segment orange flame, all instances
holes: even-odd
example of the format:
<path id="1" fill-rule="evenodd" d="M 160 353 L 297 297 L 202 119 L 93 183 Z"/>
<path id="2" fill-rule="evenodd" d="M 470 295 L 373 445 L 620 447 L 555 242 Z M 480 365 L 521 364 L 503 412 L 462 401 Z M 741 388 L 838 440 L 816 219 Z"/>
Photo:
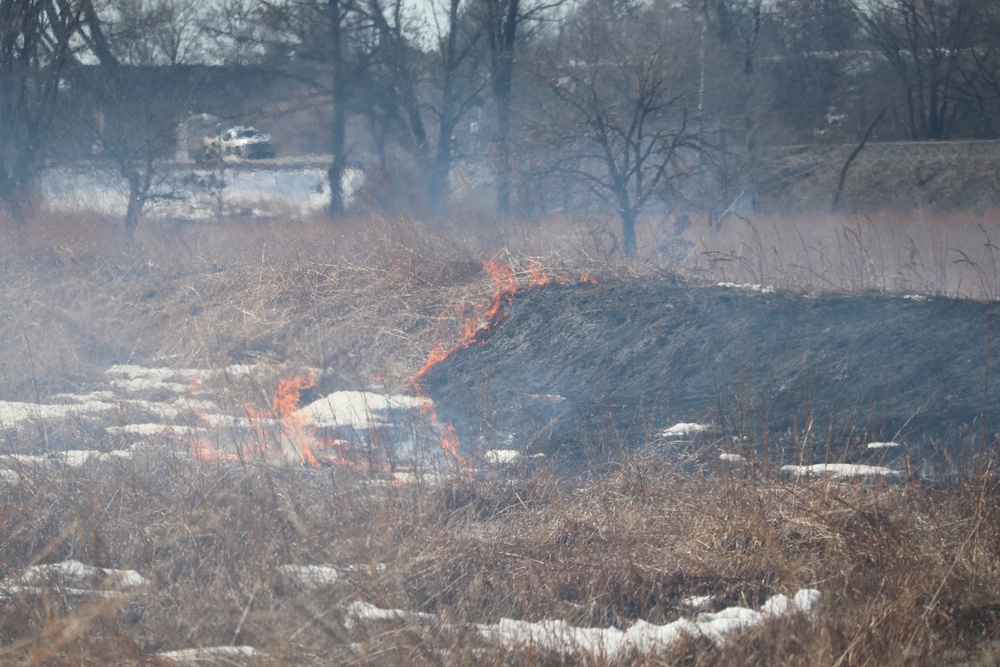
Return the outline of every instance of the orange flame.
<path id="1" fill-rule="evenodd" d="M 458 350 L 485 343 L 494 330 L 504 321 L 509 313 L 507 307 L 513 303 L 516 298 L 536 288 L 556 284 L 563 285 L 576 283 L 585 284 L 597 284 L 597 280 L 589 272 L 582 273 L 577 280 L 573 280 L 565 273 L 557 275 L 548 274 L 531 259 L 523 275 L 519 276 L 511 264 L 489 260 L 484 263 L 483 270 L 492 277 L 494 285 L 493 290 L 484 310 L 480 313 L 477 309 L 473 309 L 473 315 L 462 324 L 460 340 L 450 347 L 442 341 L 435 342 L 426 361 L 410 379 L 418 388 L 426 375 L 436 364 L 445 359 Z"/>
<path id="2" fill-rule="evenodd" d="M 210 442 L 202 440 L 197 434 L 199 427 L 211 427 L 210 422 L 203 416 L 198 408 L 201 379 L 195 375 L 190 381 L 187 391 L 190 409 L 194 420 L 189 426 L 191 430 L 190 440 L 186 443 L 195 459 L 201 462 L 226 461 L 233 461 L 238 460 L 236 456 L 219 448 Z"/>
<path id="3" fill-rule="evenodd" d="M 210 443 L 204 442 L 195 436 L 189 444 L 196 460 L 203 462 L 222 461 L 236 461 L 237 457 L 233 454 L 224 451 Z"/>
<path id="4" fill-rule="evenodd" d="M 469 467 L 464 458 L 459 454 L 458 449 L 460 443 L 453 425 L 450 421 L 440 422 L 439 421 L 432 402 L 428 401 L 421 405 L 420 409 L 422 414 L 426 415 L 430 426 L 434 428 L 438 431 L 442 450 L 462 467 Z"/>
<path id="5" fill-rule="evenodd" d="M 292 378 L 280 381 L 274 393 L 269 414 L 254 408 L 247 408 L 248 419 L 257 424 L 258 435 L 263 435 L 259 420 L 267 416 L 271 416 L 280 421 L 280 437 L 288 443 L 304 465 L 318 467 L 320 462 L 312 446 L 315 440 L 311 435 L 306 433 L 306 417 L 297 410 L 302 391 L 315 386 L 315 374 L 311 371 L 306 375 L 298 375 Z"/>
<path id="6" fill-rule="evenodd" d="M 249 424 L 250 432 L 240 451 L 227 451 L 198 433 L 218 427 L 199 410 L 200 380 L 195 377 L 188 390 L 192 420 L 191 434 L 184 442 L 197 461 L 243 461 L 243 454 L 253 454 L 265 457 L 276 454 L 281 455 L 292 450 L 304 466 L 315 467 L 330 465 L 343 466 L 372 474 L 388 476 L 392 481 L 393 466 L 377 456 L 369 455 L 367 460 L 359 459 L 351 442 L 331 437 L 321 437 L 314 426 L 308 424 L 308 416 L 299 410 L 302 392 L 316 385 L 315 373 L 311 372 L 278 382 L 269 406 L 262 408 L 256 405 L 245 405 L 244 412 Z M 378 452 L 378 434 L 374 431 L 370 434 L 374 451 Z"/>
<path id="7" fill-rule="evenodd" d="M 509 313 L 507 309 L 516 298 L 535 288 L 556 284 L 563 285 L 576 283 L 585 284 L 597 284 L 597 280 L 589 273 L 582 273 L 576 281 L 567 274 L 552 275 L 547 273 L 530 259 L 526 269 L 520 276 L 511 264 L 489 260 L 484 263 L 483 270 L 493 279 L 493 290 L 484 310 L 473 309 L 472 315 L 462 323 L 460 340 L 450 347 L 443 341 L 435 342 L 425 362 L 410 378 L 419 392 L 423 379 L 432 368 L 458 350 L 485 343 L 494 330 L 505 320 Z M 428 415 L 429 423 L 439 431 L 442 449 L 463 466 L 467 465 L 458 452 L 459 441 L 454 428 L 450 422 L 439 423 L 432 404 L 428 402 L 421 410 Z"/>
<path id="8" fill-rule="evenodd" d="M 279 381 L 273 397 L 273 411 L 275 415 L 283 419 L 295 414 L 303 390 L 315 387 L 315 375 L 311 370 L 306 376 L 296 376 L 290 379 Z"/>

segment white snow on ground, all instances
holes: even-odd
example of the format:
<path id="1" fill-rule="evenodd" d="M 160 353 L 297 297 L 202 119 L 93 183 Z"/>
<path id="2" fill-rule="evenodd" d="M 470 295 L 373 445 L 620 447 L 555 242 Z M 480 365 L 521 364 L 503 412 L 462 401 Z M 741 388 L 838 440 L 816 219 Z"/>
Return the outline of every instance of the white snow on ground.
<path id="1" fill-rule="evenodd" d="M 660 433 L 660 437 L 679 437 L 691 435 L 708 430 L 712 427 L 697 423 L 680 422 L 664 429 Z"/>
<path id="2" fill-rule="evenodd" d="M 719 454 L 719 459 L 725 462 L 732 463 L 742 463 L 746 461 L 744 457 L 738 454 L 724 452 Z"/>
<path id="3" fill-rule="evenodd" d="M 847 464 L 827 463 L 806 466 L 786 465 L 781 467 L 781 472 L 794 476 L 815 477 L 825 476 L 835 479 L 846 479 L 862 477 L 899 477 L 903 475 L 903 471 L 881 466 L 875 466 L 860 464 Z"/>
<path id="4" fill-rule="evenodd" d="M 100 462 L 131 459 L 135 452 L 131 449 L 102 452 L 95 450 L 64 450 L 50 452 L 44 455 L 12 454 L 0 455 L 0 466 L 4 466 L 10 470 L 16 470 L 22 468 L 34 468 L 42 466 L 54 466 L 79 467 L 91 461 Z"/>
<path id="5" fill-rule="evenodd" d="M 163 433 L 170 427 L 157 423 L 140 423 L 138 424 L 131 424 L 120 426 L 112 426 L 106 427 L 106 431 L 111 434 L 125 434 L 143 437 L 148 437 Z"/>
<path id="6" fill-rule="evenodd" d="M 385 572 L 386 568 L 385 563 L 376 563 L 369 565 L 353 565 L 345 567 L 339 567 L 331 565 L 309 565 L 287 564 L 279 565 L 278 574 L 284 582 L 304 588 L 318 588 L 331 585 L 354 572 L 366 572 L 372 575 Z"/>
<path id="7" fill-rule="evenodd" d="M 196 664 L 200 663 L 225 664 L 231 664 L 230 660 L 249 659 L 263 659 L 267 657 L 265 653 L 251 646 L 242 645 L 240 646 L 224 646 L 184 649 L 157 653 L 156 657 L 160 660 L 177 664 Z"/>
<path id="8" fill-rule="evenodd" d="M 285 564 L 278 567 L 279 574 L 286 582 L 308 587 L 319 587 L 332 585 L 342 578 L 342 572 L 334 566 L 320 565 L 303 565 Z"/>
<path id="9" fill-rule="evenodd" d="M 681 601 L 682 605 L 695 608 L 703 607 L 713 601 L 714 597 L 709 595 L 703 595 L 699 596 L 692 596 L 685 598 Z"/>
<path id="10" fill-rule="evenodd" d="M 435 615 L 422 612 L 412 612 L 390 609 L 384 609 L 362 601 L 355 601 L 349 605 L 346 611 L 344 624 L 347 629 L 353 628 L 357 622 L 372 621 L 402 621 L 416 619 L 433 620 Z"/>
<path id="11" fill-rule="evenodd" d="M 760 284 L 750 284 L 748 283 L 740 284 L 729 282 L 722 282 L 717 283 L 717 287 L 746 290 L 749 291 L 755 291 L 766 294 L 775 292 L 775 289 L 771 286 L 764 286 Z"/>
<path id="12" fill-rule="evenodd" d="M 329 201 L 326 168 L 305 167 L 277 169 L 271 168 L 247 168 L 243 165 L 239 168 L 224 168 L 220 170 L 164 167 L 160 172 L 163 182 L 154 185 L 155 192 L 169 196 L 149 202 L 145 210 L 146 217 L 153 220 L 209 220 L 219 215 L 245 214 L 264 215 L 263 208 L 279 210 L 286 214 L 294 212 L 304 215 L 325 209 Z M 127 203 L 127 189 L 123 179 L 111 170 L 103 170 L 93 165 L 83 165 L 78 168 L 49 169 L 42 173 L 42 193 L 51 211 L 72 211 L 87 210 L 112 215 L 124 215 Z M 343 175 L 342 184 L 345 205 L 351 206 L 365 182 L 364 172 L 350 167 Z M 222 186 L 213 188 L 193 186 L 192 181 L 213 179 Z"/>
<path id="13" fill-rule="evenodd" d="M 548 620 L 535 622 L 505 619 L 493 624 L 479 624 L 475 626 L 480 635 L 489 641 L 514 649 L 533 649 L 568 654 L 583 654 L 611 662 L 635 653 L 646 655 L 665 652 L 684 637 L 704 637 L 721 646 L 729 636 L 753 627 L 769 619 L 776 619 L 796 613 L 810 614 L 821 598 L 820 591 L 813 589 L 802 589 L 791 598 L 781 594 L 769 598 L 759 610 L 741 607 L 730 607 L 714 613 L 700 613 L 695 620 L 682 619 L 663 625 L 656 625 L 640 620 L 625 631 L 614 628 L 580 628 L 560 620 Z M 431 614 L 381 608 L 358 600 L 348 607 L 344 624 L 349 629 L 360 621 L 432 621 L 436 618 Z"/>
<path id="14" fill-rule="evenodd" d="M 301 408 L 299 412 L 307 418 L 308 422 L 317 427 L 347 426 L 361 429 L 386 423 L 389 411 L 418 409 L 428 403 L 428 399 L 399 395 L 392 395 L 363 391 L 336 391 Z"/>
<path id="15" fill-rule="evenodd" d="M 494 450 L 489 450 L 484 453 L 484 460 L 494 465 L 510 465 L 516 463 L 521 457 L 521 453 L 515 450 L 503 449 L 496 449 Z"/>
<path id="16" fill-rule="evenodd" d="M 25 423 L 50 420 L 63 419 L 73 416 L 88 415 L 96 415 L 113 411 L 118 409 L 118 405 L 112 402 L 98 401 L 90 401 L 65 404 L 45 404 L 11 401 L 0 401 L 0 428 L 13 428 Z"/>
<path id="17" fill-rule="evenodd" d="M 115 450 L 107 452 L 100 452 L 92 450 L 68 450 L 53 452 L 48 455 L 49 458 L 70 467 L 79 467 L 90 461 L 106 461 L 118 459 L 123 459 L 125 460 L 133 458 L 134 454 L 133 450 L 129 449 L 127 450 Z"/>
<path id="18" fill-rule="evenodd" d="M 904 446 L 900 443 L 894 442 L 871 442 L 866 445 L 866 449 L 887 449 L 898 448 Z"/>
<path id="19" fill-rule="evenodd" d="M 111 385 L 117 389 L 131 393 L 139 393 L 144 391 L 159 390 L 165 390 L 174 394 L 183 394 L 188 391 L 189 385 L 171 382 L 166 382 L 162 380 L 145 378 L 130 378 L 126 379 L 115 379 L 111 381 Z"/>
<path id="20" fill-rule="evenodd" d="M 421 413 L 432 405 L 428 399 L 366 391 L 336 391 L 283 419 L 275 414 L 268 398 L 260 405 L 222 400 L 216 391 L 228 391 L 237 377 L 249 376 L 254 386 L 265 386 L 278 379 L 269 370 L 244 364 L 219 369 L 169 368 L 123 364 L 110 367 L 105 374 L 105 383 L 76 394 L 61 394 L 46 402 L 0 401 L 0 431 L 16 431 L 26 437 L 13 439 L 26 449 L 0 452 L 0 484 L 21 481 L 25 467 L 58 466 L 79 467 L 91 462 L 133 458 L 136 448 L 168 444 L 172 453 L 189 452 L 197 458 L 235 459 L 248 452 L 266 456 L 272 462 L 301 462 L 309 451 L 321 464 L 339 461 L 343 452 L 377 441 L 382 446 L 391 445 L 394 455 L 403 457 L 416 451 L 419 442 L 437 447 L 438 433 Z M 47 435 L 49 423 L 57 429 L 62 447 L 73 428 L 101 430 L 116 439 L 117 450 L 101 451 L 51 446 Z M 323 449 L 337 445 L 339 450 Z"/>
<path id="21" fill-rule="evenodd" d="M 135 364 L 117 364 L 106 370 L 106 375 L 111 378 L 132 379 L 147 379 L 153 384 L 160 382 L 165 382 L 173 378 L 182 378 L 190 382 L 203 378 L 209 373 L 205 369 L 158 367 L 148 367 Z M 227 367 L 227 372 L 236 367 Z"/>
<path id="22" fill-rule="evenodd" d="M 134 570 L 124 570 L 100 568 L 85 564 L 76 560 L 68 560 L 56 563 L 36 565 L 26 569 L 20 576 L 9 578 L 0 583 L 0 595 L 13 596 L 25 591 L 40 592 L 47 588 L 54 588 L 71 595 L 91 595 L 109 597 L 130 593 L 147 585 L 147 580 Z"/>

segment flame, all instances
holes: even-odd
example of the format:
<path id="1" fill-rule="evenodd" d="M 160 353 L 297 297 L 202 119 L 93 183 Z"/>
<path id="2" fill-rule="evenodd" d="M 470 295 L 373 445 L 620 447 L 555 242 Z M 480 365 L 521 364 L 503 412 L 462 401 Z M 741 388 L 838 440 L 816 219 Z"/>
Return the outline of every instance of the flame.
<path id="1" fill-rule="evenodd" d="M 453 425 L 450 421 L 439 422 L 436 412 L 432 402 L 428 401 L 422 404 L 420 409 L 422 414 L 426 415 L 430 426 L 438 431 L 441 447 L 444 452 L 458 463 L 461 467 L 465 468 L 469 467 L 467 462 L 459 453 L 458 449 L 460 443 Z"/>
<path id="2" fill-rule="evenodd" d="M 276 416 L 285 419 L 295 414 L 297 410 L 302 391 L 316 386 L 314 372 L 310 371 L 307 375 L 301 375 L 285 380 L 280 380 L 273 396 L 273 410 Z"/>
<path id="3" fill-rule="evenodd" d="M 233 454 L 225 451 L 210 442 L 204 440 L 197 435 L 198 428 L 211 428 L 211 422 L 203 415 L 198 407 L 200 400 L 199 395 L 201 391 L 201 378 L 193 376 L 190 380 L 186 393 L 188 398 L 188 406 L 194 418 L 188 427 L 191 433 L 190 439 L 186 444 L 190 449 L 195 460 L 202 462 L 225 461 L 236 461 L 237 457 Z"/>
<path id="4" fill-rule="evenodd" d="M 237 457 L 233 454 L 222 450 L 210 443 L 204 442 L 196 436 L 191 441 L 189 445 L 196 460 L 203 462 L 220 461 L 236 461 Z"/>
<path id="5" fill-rule="evenodd" d="M 575 280 L 565 273 L 555 275 L 547 273 L 533 260 L 529 260 L 526 269 L 518 273 L 510 263 L 487 260 L 482 269 L 493 279 L 493 290 L 483 311 L 473 308 L 472 315 L 464 321 L 461 327 L 461 336 L 456 344 L 449 346 L 443 341 L 435 342 L 425 362 L 411 377 L 411 382 L 419 388 L 426 374 L 438 363 L 459 350 L 484 343 L 498 326 L 505 320 L 509 313 L 507 309 L 518 297 L 536 288 L 552 285 L 583 284 L 597 284 L 596 278 L 588 272 L 583 273 Z"/>
<path id="6" fill-rule="evenodd" d="M 298 406 L 303 390 L 315 387 L 315 375 L 311 371 L 305 376 L 296 376 L 288 380 L 280 381 L 273 397 L 273 412 L 282 422 L 289 440 L 303 464 L 315 467 L 321 465 L 311 445 L 316 440 L 311 437 L 306 437 L 305 428 L 307 419 L 305 415 L 298 411 Z"/>
<path id="7" fill-rule="evenodd" d="M 536 288 L 552 285 L 585 284 L 597 284 L 596 278 L 588 272 L 584 272 L 575 280 L 565 273 L 554 275 L 548 273 L 533 260 L 529 260 L 526 268 L 519 272 L 509 263 L 487 260 L 482 269 L 492 278 L 493 288 L 484 310 L 473 308 L 471 317 L 466 318 L 461 327 L 461 335 L 457 343 L 450 346 L 442 340 L 434 343 L 425 362 L 410 378 L 419 393 L 424 378 L 434 366 L 459 350 L 484 343 L 509 314 L 508 307 L 520 296 Z M 459 440 L 451 421 L 439 422 L 432 403 L 428 401 L 421 410 L 427 415 L 430 425 L 439 431 L 442 450 L 464 466 L 468 465 L 458 452 Z M 457 310 L 467 310 L 461 303 Z"/>
<path id="8" fill-rule="evenodd" d="M 187 437 L 183 440 L 193 458 L 203 462 L 244 462 L 248 454 L 264 458 L 288 456 L 291 451 L 305 467 L 341 466 L 363 473 L 387 478 L 392 485 L 397 485 L 394 466 L 381 456 L 378 444 L 378 433 L 373 429 L 370 434 L 370 449 L 365 457 L 359 454 L 356 443 L 334 437 L 323 437 L 309 421 L 309 416 L 299 408 L 303 390 L 316 386 L 316 373 L 310 372 L 279 380 L 268 406 L 246 405 L 242 408 L 248 424 L 227 437 L 212 438 L 212 432 L 220 435 L 218 421 L 202 411 L 204 401 L 200 378 L 194 377 L 188 389 L 190 419 Z M 231 448 L 225 448 L 220 442 L 231 442 Z"/>
<path id="9" fill-rule="evenodd" d="M 272 418 L 278 421 L 280 431 L 278 449 L 282 448 L 280 442 L 287 442 L 303 464 L 313 467 L 319 467 L 320 461 L 313 448 L 317 441 L 312 433 L 307 433 L 307 417 L 297 410 L 302 391 L 315 386 L 315 374 L 311 371 L 307 374 L 279 381 L 274 393 L 271 407 L 266 411 L 249 405 L 246 411 L 248 420 L 252 423 L 260 441 L 266 442 L 263 426 L 263 419 Z"/>

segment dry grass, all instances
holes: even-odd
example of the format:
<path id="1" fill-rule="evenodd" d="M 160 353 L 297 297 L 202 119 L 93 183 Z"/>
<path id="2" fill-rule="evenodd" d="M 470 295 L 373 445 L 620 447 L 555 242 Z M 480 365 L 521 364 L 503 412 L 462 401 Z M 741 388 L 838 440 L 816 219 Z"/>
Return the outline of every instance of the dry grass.
<path id="1" fill-rule="evenodd" d="M 722 465 L 716 442 L 681 457 L 653 446 L 570 478 L 540 464 L 474 476 L 460 471 L 395 488 L 347 469 L 294 470 L 257 463 L 199 463 L 172 451 L 148 450 L 130 462 L 92 463 L 76 470 L 27 469 L 18 481 L 0 481 L 0 576 L 10 579 L 36 564 L 75 559 L 100 567 L 136 569 L 149 583 L 126 597 L 85 595 L 54 586 L 0 595 L 0 663 L 32 665 L 167 664 L 159 652 L 194 647 L 249 645 L 267 653 L 262 664 L 605 664 L 604 657 L 507 648 L 485 640 L 471 624 L 558 618 L 576 626 L 627 628 L 639 620 L 662 624 L 694 613 L 682 603 L 690 595 L 713 595 L 713 609 L 737 604 L 757 608 L 768 596 L 814 586 L 824 594 L 817 612 L 763 624 L 719 646 L 701 638 L 679 642 L 669 654 L 620 656 L 618 664 L 775 665 L 994 664 L 1000 649 L 1000 494 L 993 460 L 981 456 L 945 485 L 785 481 L 773 469 Z M 364 217 L 333 226 L 318 220 L 281 225 L 223 221 L 205 227 L 145 228 L 128 244 L 108 221 L 86 216 L 39 220 L 1 252 L 4 396 L 26 399 L 83 386 L 111 363 L 127 361 L 218 367 L 237 361 L 338 369 L 346 381 L 402 387 L 436 339 L 457 335 L 464 300 L 481 298 L 490 285 L 481 270 L 483 258 L 532 259 L 552 270 L 592 270 L 604 277 L 653 277 L 676 272 L 706 281 L 754 282 L 801 290 L 893 291 L 993 297 L 997 292 L 993 214 L 916 219 L 892 217 L 728 220 L 718 230 L 695 218 L 679 240 L 671 219 L 643 226 L 642 257 L 627 261 L 612 253 L 615 225 L 606 221 L 556 219 L 530 224 L 456 220 L 438 225 Z M 287 564 L 335 566 L 342 576 L 319 587 L 292 583 L 279 567 Z M 350 603 L 359 601 L 406 613 L 366 623 L 349 616 Z M 260 387 L 246 387 L 232 397 L 233 404 L 260 402 Z"/>
<path id="2" fill-rule="evenodd" d="M 73 558 L 107 567 L 136 569 L 149 580 L 147 587 L 123 598 L 84 597 L 54 588 L 7 598 L 0 613 L 5 664 L 138 664 L 163 651 L 201 646 L 249 645 L 267 653 L 276 664 L 463 664 L 473 659 L 492 664 L 605 664 L 601 656 L 569 656 L 499 646 L 478 635 L 471 623 L 494 623 L 505 617 L 528 620 L 561 619 L 578 626 L 629 626 L 639 619 L 662 624 L 693 612 L 681 602 L 690 595 L 712 595 L 712 608 L 739 605 L 757 607 L 771 594 L 815 586 L 825 595 L 815 615 L 768 623 L 730 640 L 723 649 L 695 638 L 677 645 L 673 655 L 621 657 L 619 664 L 936 664 L 993 660 L 1000 602 L 998 489 L 986 476 L 957 481 L 944 490 L 903 485 L 782 482 L 767 476 L 692 470 L 649 450 L 580 481 L 536 471 L 498 478 L 455 477 L 394 489 L 334 469 L 305 473 L 267 467 L 202 464 L 154 453 L 127 465 L 88 468 L 49 478 L 39 473 L 4 489 L 0 544 L 8 577 L 35 563 Z M 343 577 L 323 585 L 302 587 L 281 574 L 281 564 L 336 565 Z M 357 600 L 405 613 L 384 621 L 352 621 L 347 610 Z"/>
<path id="3" fill-rule="evenodd" d="M 685 273 L 704 280 L 768 285 L 780 289 L 822 292 L 920 294 L 979 299 L 997 298 L 1000 278 L 995 241 L 1000 239 L 1000 209 L 980 213 L 965 211 L 933 214 L 888 212 L 855 216 L 838 216 L 813 212 L 788 216 L 758 216 L 750 218 L 731 212 L 720 224 L 711 228 L 703 217 L 685 217 L 690 224 L 681 238 L 670 237 L 676 217 L 647 227 L 646 249 L 671 254 Z"/>

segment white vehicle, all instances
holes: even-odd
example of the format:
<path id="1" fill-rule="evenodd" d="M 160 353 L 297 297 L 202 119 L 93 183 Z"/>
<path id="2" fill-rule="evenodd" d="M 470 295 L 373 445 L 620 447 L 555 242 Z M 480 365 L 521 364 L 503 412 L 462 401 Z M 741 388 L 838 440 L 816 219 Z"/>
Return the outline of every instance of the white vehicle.
<path id="1" fill-rule="evenodd" d="M 237 126 L 224 131 L 220 135 L 206 137 L 204 141 L 205 147 L 205 154 L 207 158 L 223 158 L 229 156 L 234 156 L 246 159 L 266 159 L 275 157 L 275 152 L 271 140 L 271 136 L 250 127 Z"/>

